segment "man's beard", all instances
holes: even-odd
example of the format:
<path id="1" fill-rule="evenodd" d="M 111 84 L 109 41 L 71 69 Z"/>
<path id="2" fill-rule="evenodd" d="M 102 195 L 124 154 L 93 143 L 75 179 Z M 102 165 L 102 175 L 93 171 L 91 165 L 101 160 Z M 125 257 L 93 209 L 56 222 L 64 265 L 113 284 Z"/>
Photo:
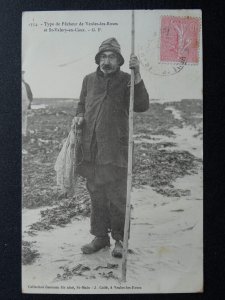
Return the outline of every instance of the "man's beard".
<path id="1" fill-rule="evenodd" d="M 103 66 L 102 64 L 102 68 L 101 66 L 102 70 L 107 71 L 109 71 L 113 70 L 112 66 L 109 64 L 104 64 Z"/>
<path id="2" fill-rule="evenodd" d="M 114 67 L 109 64 L 102 64 L 100 67 L 100 68 L 103 72 L 104 73 L 106 74 L 115 72 L 118 68 Z"/>

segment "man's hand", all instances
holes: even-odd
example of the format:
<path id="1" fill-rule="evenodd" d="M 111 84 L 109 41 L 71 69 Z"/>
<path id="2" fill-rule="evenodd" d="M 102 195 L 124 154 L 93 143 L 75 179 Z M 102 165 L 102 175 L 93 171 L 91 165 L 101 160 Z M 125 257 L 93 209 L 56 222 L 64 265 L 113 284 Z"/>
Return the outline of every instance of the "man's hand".
<path id="1" fill-rule="evenodd" d="M 129 67 L 130 69 L 134 69 L 134 73 L 136 74 L 140 72 L 140 64 L 138 59 L 136 55 L 132 54 L 131 54 L 129 63 Z"/>
<path id="2" fill-rule="evenodd" d="M 141 81 L 140 68 L 140 64 L 138 59 L 136 55 L 132 54 L 131 53 L 129 64 L 129 68 L 134 70 L 135 84 L 137 84 Z"/>
<path id="3" fill-rule="evenodd" d="M 75 128 L 76 125 L 80 126 L 81 125 L 82 125 L 84 121 L 84 117 L 81 117 L 77 116 L 73 118 L 75 119 L 72 120 L 72 123 L 71 128 Z"/>

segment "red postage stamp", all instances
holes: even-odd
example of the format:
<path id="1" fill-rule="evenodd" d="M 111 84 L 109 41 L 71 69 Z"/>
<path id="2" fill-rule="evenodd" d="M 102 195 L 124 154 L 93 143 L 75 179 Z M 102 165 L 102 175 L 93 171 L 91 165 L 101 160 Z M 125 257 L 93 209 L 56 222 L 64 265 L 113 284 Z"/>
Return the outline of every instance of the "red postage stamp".
<path id="1" fill-rule="evenodd" d="M 189 17 L 161 16 L 161 28 L 160 51 L 160 62 L 179 62 L 183 59 L 185 59 L 186 63 L 191 63 L 196 64 L 199 62 L 199 58 L 198 54 L 200 41 L 199 43 L 200 20 L 199 18 Z"/>

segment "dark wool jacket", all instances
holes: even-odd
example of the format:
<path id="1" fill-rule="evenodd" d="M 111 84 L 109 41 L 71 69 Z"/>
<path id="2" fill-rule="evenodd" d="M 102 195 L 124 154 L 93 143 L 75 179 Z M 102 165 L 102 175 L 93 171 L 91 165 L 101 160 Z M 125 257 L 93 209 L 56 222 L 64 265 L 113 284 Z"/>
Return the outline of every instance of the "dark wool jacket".
<path id="1" fill-rule="evenodd" d="M 81 92 L 76 114 L 78 116 L 84 115 L 85 122 L 83 128 L 83 136 L 82 140 L 84 155 L 84 161 L 89 162 L 93 159 L 92 149 L 93 141 L 97 144 L 97 151 L 95 159 L 95 163 L 101 165 L 105 165 L 109 164 L 120 167 L 126 167 L 128 158 L 128 138 L 129 130 L 128 126 L 129 116 L 130 81 L 130 75 L 120 70 L 104 78 L 103 72 L 98 67 L 97 71 L 88 75 L 84 78 Z M 142 81 L 135 85 L 134 92 L 134 112 L 145 112 L 149 107 L 149 97 L 143 81 Z"/>

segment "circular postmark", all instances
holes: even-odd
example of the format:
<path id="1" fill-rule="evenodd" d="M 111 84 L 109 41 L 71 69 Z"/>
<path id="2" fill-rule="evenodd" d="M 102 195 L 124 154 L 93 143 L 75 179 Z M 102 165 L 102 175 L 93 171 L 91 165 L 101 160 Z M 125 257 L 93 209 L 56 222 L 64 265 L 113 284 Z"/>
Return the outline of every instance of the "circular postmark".
<path id="1" fill-rule="evenodd" d="M 138 57 L 142 66 L 143 66 L 145 70 L 154 75 L 163 76 L 169 76 L 174 75 L 183 70 L 183 69 L 187 63 L 188 51 L 188 49 L 180 56 L 177 62 L 160 62 L 160 46 L 157 39 L 153 39 L 148 41 L 146 46 L 140 46 L 138 50 Z"/>

